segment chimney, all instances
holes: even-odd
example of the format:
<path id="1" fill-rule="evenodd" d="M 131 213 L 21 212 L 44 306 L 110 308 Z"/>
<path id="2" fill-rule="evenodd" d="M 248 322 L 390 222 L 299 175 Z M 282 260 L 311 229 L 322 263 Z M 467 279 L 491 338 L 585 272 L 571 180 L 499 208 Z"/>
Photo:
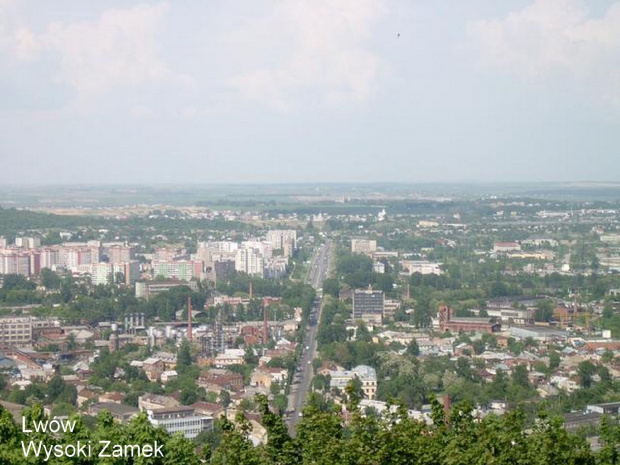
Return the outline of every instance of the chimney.
<path id="1" fill-rule="evenodd" d="M 249 299 L 251 300 L 253 297 L 253 291 L 252 282 L 250 279 L 249 284 Z"/>
<path id="2" fill-rule="evenodd" d="M 263 312 L 264 316 L 263 327 L 263 344 L 267 344 L 268 338 L 268 309 L 264 302 L 263 305 Z"/>
<path id="3" fill-rule="evenodd" d="M 449 394 L 446 393 L 443 399 L 444 414 L 446 419 L 446 421 L 448 421 L 450 412 L 450 398 Z"/>
<path id="4" fill-rule="evenodd" d="M 189 342 L 192 342 L 192 314 L 191 297 L 188 297 L 187 312 L 187 338 Z"/>

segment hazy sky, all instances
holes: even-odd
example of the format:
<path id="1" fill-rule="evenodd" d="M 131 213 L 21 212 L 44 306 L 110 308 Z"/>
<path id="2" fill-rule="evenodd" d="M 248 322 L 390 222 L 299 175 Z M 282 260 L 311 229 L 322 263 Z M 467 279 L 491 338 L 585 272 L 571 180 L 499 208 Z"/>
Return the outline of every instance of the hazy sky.
<path id="1" fill-rule="evenodd" d="M 0 183 L 159 183 L 396 181 L 400 182 L 588 180 L 620 181 L 620 1 L 588 0 L 393 0 L 284 0 L 151 2 L 62 0 L 0 0 Z"/>

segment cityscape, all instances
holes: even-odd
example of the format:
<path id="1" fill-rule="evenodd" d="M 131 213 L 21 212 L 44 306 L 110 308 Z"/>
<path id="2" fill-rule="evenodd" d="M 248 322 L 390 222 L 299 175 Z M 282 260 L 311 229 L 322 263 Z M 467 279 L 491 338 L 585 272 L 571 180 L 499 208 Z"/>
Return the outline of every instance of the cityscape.
<path id="1" fill-rule="evenodd" d="M 129 424 L 142 413 L 152 426 L 188 439 L 200 453 L 217 450 L 226 434 L 223 422 L 247 422 L 246 442 L 254 447 L 268 446 L 271 424 L 265 422 L 265 408 L 285 426 L 289 439 L 308 433 L 305 415 L 330 413 L 344 430 L 369 419 L 380 424 L 398 414 L 432 432 L 438 421 L 434 402 L 446 416 L 465 405 L 474 422 L 522 414 L 525 429 L 543 411 L 559 420 L 563 433 L 580 439 L 594 455 L 608 447 L 602 431 L 619 414 L 620 398 L 616 388 L 620 374 L 620 209 L 617 186 L 581 190 L 579 196 L 597 196 L 599 200 L 563 200 L 562 185 L 541 194 L 431 196 L 412 186 L 410 200 L 380 190 L 356 196 L 354 187 L 341 187 L 345 195 L 293 204 L 267 201 L 236 209 L 169 205 L 126 207 L 124 217 L 108 210 L 78 214 L 42 212 L 26 207 L 2 208 L 0 249 L 1 298 L 0 338 L 4 408 L 18 419 L 24 409 L 40 405 L 49 418 L 69 418 L 78 413 L 87 424 L 106 411 L 119 424 Z"/>

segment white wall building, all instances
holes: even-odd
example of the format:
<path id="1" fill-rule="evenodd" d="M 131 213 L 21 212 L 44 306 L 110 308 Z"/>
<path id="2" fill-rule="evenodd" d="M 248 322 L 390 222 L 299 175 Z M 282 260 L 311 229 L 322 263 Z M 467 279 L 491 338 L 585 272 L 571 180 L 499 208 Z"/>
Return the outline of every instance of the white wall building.
<path id="1" fill-rule="evenodd" d="M 235 270 L 239 272 L 243 272 L 251 275 L 263 277 L 265 265 L 265 259 L 258 249 L 247 247 L 245 247 L 238 250 L 237 251 L 235 259 Z"/>
<path id="2" fill-rule="evenodd" d="M 149 420 L 155 426 L 163 426 L 169 434 L 180 432 L 188 439 L 193 439 L 199 434 L 204 431 L 211 431 L 213 428 L 213 419 L 211 416 L 196 414 L 195 408 L 187 406 L 175 407 L 151 410 L 147 410 Z"/>
<path id="3" fill-rule="evenodd" d="M 370 254 L 377 251 L 377 245 L 376 240 L 362 239 L 351 239 L 351 251 L 354 253 L 359 253 Z"/>
<path id="4" fill-rule="evenodd" d="M 437 263 L 424 260 L 401 260 L 402 273 L 406 275 L 411 275 L 417 273 L 426 275 L 430 274 L 441 275 L 442 273 L 441 267 L 442 263 Z"/>

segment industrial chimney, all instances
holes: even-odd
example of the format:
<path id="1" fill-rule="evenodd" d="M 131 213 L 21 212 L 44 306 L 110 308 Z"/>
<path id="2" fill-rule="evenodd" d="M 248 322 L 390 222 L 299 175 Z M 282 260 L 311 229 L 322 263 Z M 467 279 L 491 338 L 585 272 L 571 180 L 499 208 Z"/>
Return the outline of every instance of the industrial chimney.
<path id="1" fill-rule="evenodd" d="M 187 337 L 189 342 L 192 342 L 192 314 L 191 297 L 188 297 L 187 312 Z"/>
<path id="2" fill-rule="evenodd" d="M 263 325 L 263 344 L 267 344 L 268 340 L 268 308 L 264 301 L 263 304 L 263 312 L 264 316 Z"/>
<path id="3" fill-rule="evenodd" d="M 449 420 L 450 414 L 451 403 L 449 394 L 446 393 L 443 399 L 443 402 L 444 414 L 447 422 Z"/>

